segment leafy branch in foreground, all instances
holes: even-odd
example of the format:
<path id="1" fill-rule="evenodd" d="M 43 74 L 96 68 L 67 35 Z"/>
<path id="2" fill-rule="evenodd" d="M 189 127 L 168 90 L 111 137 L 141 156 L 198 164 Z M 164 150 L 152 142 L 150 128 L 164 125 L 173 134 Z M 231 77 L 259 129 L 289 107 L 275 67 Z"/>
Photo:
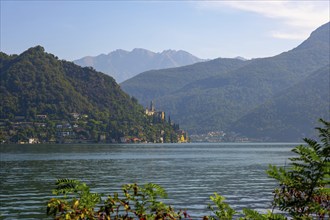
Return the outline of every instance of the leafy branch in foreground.
<path id="1" fill-rule="evenodd" d="M 279 168 L 270 165 L 270 169 L 267 171 L 268 175 L 275 179 L 279 182 L 279 187 L 275 189 L 273 205 L 281 210 L 289 213 L 292 217 L 308 219 L 317 218 L 322 219 L 329 218 L 330 212 L 330 191 L 329 187 L 330 183 L 330 123 L 323 120 L 319 120 L 324 124 L 324 128 L 317 128 L 322 143 L 318 143 L 314 140 L 305 138 L 304 140 L 307 145 L 300 145 L 291 150 L 300 156 L 292 158 L 290 158 L 291 165 L 287 170 L 283 168 Z"/>
<path id="2" fill-rule="evenodd" d="M 70 179 L 59 179 L 56 183 L 56 187 L 53 191 L 53 195 L 63 195 L 63 198 L 53 198 L 48 202 L 47 209 L 47 215 L 53 215 L 55 219 L 95 219 L 95 214 L 94 208 L 101 200 L 101 195 L 97 193 L 91 193 L 89 187 L 84 183 L 80 183 L 79 181 Z"/>
<path id="3" fill-rule="evenodd" d="M 286 220 L 286 217 L 280 214 L 275 214 L 269 211 L 265 214 L 261 214 L 254 210 L 244 208 L 242 213 L 236 211 L 229 206 L 229 204 L 225 203 L 225 198 L 215 193 L 215 196 L 211 196 L 210 198 L 213 203 L 208 205 L 209 210 L 211 210 L 213 214 L 213 215 L 208 216 L 204 216 L 203 220 L 230 220 L 234 218 L 236 215 L 237 219 L 244 220 Z M 242 217 L 237 217 L 239 216 L 244 216 Z"/>
<path id="4" fill-rule="evenodd" d="M 61 198 L 53 198 L 48 202 L 47 209 L 47 215 L 52 215 L 56 219 L 108 219 L 106 220 L 114 219 L 116 220 L 123 219 L 127 220 L 132 219 L 139 219 L 143 220 L 154 219 L 181 219 L 184 217 L 189 217 L 186 212 L 177 212 L 171 207 L 158 200 L 167 197 L 166 191 L 160 186 L 156 184 L 150 183 L 140 186 L 136 184 L 127 184 L 122 187 L 123 194 L 121 197 L 118 193 L 114 193 L 113 196 L 109 195 L 105 201 L 101 205 L 101 195 L 96 193 L 91 193 L 89 188 L 87 185 L 76 180 L 66 179 L 59 179 L 56 183 L 56 187 L 52 194 L 64 196 Z"/>

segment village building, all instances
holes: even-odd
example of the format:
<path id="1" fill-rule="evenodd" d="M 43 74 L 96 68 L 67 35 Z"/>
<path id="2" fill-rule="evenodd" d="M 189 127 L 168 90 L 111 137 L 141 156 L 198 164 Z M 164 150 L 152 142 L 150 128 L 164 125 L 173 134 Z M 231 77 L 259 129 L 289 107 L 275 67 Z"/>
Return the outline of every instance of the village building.
<path id="1" fill-rule="evenodd" d="M 40 142 L 38 138 L 29 138 L 28 141 L 29 144 L 39 144 Z"/>
<path id="2" fill-rule="evenodd" d="M 41 120 L 47 119 L 47 115 L 43 115 L 39 114 L 40 115 L 36 115 L 37 120 L 38 119 L 42 119 Z"/>
<path id="3" fill-rule="evenodd" d="M 187 132 L 183 130 L 179 130 L 178 132 L 177 130 L 178 138 L 178 143 L 185 143 L 189 142 L 188 132 Z"/>
<path id="4" fill-rule="evenodd" d="M 80 118 L 80 114 L 75 112 L 69 114 L 74 118 L 75 120 L 76 118 L 76 120 Z"/>

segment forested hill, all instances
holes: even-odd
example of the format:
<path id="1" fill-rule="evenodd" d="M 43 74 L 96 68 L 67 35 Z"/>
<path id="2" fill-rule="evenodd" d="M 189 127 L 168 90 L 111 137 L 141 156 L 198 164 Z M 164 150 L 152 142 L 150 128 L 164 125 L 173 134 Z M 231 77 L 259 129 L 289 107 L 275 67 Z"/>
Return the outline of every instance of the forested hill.
<path id="1" fill-rule="evenodd" d="M 170 94 L 177 91 L 193 82 L 214 76 L 219 75 L 223 75 L 231 71 L 239 68 L 249 63 L 249 61 L 245 61 L 240 59 L 222 58 L 218 58 L 213 60 L 194 64 L 176 68 L 171 68 L 159 70 L 153 70 L 142 73 L 120 84 L 123 90 L 137 98 L 142 105 L 146 105 L 151 100 L 155 100 L 160 97 Z"/>
<path id="2" fill-rule="evenodd" d="M 28 117 L 32 117 L 36 114 L 44 114 L 53 115 L 57 117 L 63 117 L 72 112 L 79 112 L 97 116 L 100 112 L 106 111 L 115 117 L 128 117 L 128 115 L 119 115 L 120 112 L 127 113 L 132 109 L 138 108 L 127 95 L 123 92 L 112 78 L 88 68 L 81 68 L 73 63 L 59 60 L 54 56 L 44 52 L 43 47 L 37 46 L 26 51 L 18 56 L 7 56 L 3 54 L 1 58 L 2 68 L 1 67 L 2 104 L 1 117 L 12 117 L 12 115 L 23 115 Z"/>
<path id="3" fill-rule="evenodd" d="M 272 57 L 255 59 L 241 62 L 224 69 L 225 64 L 218 65 L 210 71 L 208 71 L 214 63 L 211 61 L 200 64 L 190 65 L 190 69 L 180 68 L 171 69 L 171 71 L 162 70 L 143 73 L 121 84 L 123 89 L 131 95 L 138 98 L 141 103 L 145 102 L 144 97 L 152 99 L 166 111 L 171 114 L 171 117 L 187 129 L 191 134 L 195 133 L 198 134 L 222 130 L 229 131 L 235 124 L 238 120 L 248 114 L 256 108 L 302 80 L 319 69 L 329 64 L 329 56 L 330 52 L 329 41 L 329 31 L 330 25 L 327 23 L 318 28 L 303 42 L 298 46 L 291 50 Z M 169 80 L 170 76 L 175 76 L 170 85 L 170 89 L 166 90 Z M 204 69 L 197 70 L 197 65 L 204 65 Z M 157 81 L 157 87 L 152 83 Z M 163 85 L 162 81 L 167 83 Z M 185 82 L 180 84 L 176 82 Z"/>
<path id="4" fill-rule="evenodd" d="M 72 119 L 72 114 L 76 113 L 87 116 L 88 120 L 83 122 L 89 127 L 88 133 L 106 133 L 110 139 L 126 136 L 137 137 L 143 137 L 148 140 L 148 135 L 154 135 L 155 130 L 150 124 L 142 106 L 138 104 L 136 99 L 132 98 L 120 89 L 120 86 L 109 76 L 89 68 L 82 68 L 70 62 L 59 60 L 53 55 L 45 52 L 43 47 L 37 46 L 31 48 L 19 55 L 15 55 L 9 56 L 3 53 L 0 54 L 1 82 L 1 105 L 0 112 L 1 120 L 14 120 L 18 118 L 24 118 L 24 121 L 35 121 L 39 115 L 46 115 L 48 120 L 61 124 L 68 120 Z"/>
<path id="5" fill-rule="evenodd" d="M 243 135 L 254 138 L 261 138 L 270 141 L 301 141 L 301 137 L 310 137 L 315 138 L 317 135 L 314 128 L 319 126 L 318 119 L 330 120 L 330 66 L 328 65 L 314 72 L 301 82 L 280 93 L 279 95 L 269 100 L 265 103 L 252 111 L 233 124 L 232 128 L 230 129 Z"/>

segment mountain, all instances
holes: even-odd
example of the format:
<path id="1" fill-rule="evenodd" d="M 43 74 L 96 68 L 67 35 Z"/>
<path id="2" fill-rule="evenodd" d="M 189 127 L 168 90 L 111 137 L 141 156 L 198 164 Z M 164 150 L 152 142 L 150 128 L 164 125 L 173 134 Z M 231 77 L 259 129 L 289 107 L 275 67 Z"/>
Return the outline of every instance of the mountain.
<path id="1" fill-rule="evenodd" d="M 118 83 L 122 82 L 142 72 L 149 70 L 156 69 L 160 69 L 183 66 L 203 61 L 202 59 L 198 58 L 187 52 L 182 50 L 177 51 L 173 50 L 166 50 L 160 53 L 152 52 L 144 49 L 136 48 L 130 52 L 123 50 L 117 50 L 112 52 L 107 55 L 103 54 L 93 57 L 89 56 L 73 61 L 74 63 L 83 67 L 90 66 L 115 78 Z"/>
<path id="2" fill-rule="evenodd" d="M 246 115 L 237 121 L 230 129 L 241 134 L 249 137 L 275 141 L 287 141 L 293 140 L 300 141 L 302 137 L 310 137 L 315 130 L 314 128 L 318 126 L 317 119 L 322 118 L 326 120 L 330 120 L 330 88 L 330 66 L 328 65 L 314 72 L 302 81 L 293 86 L 288 89 L 281 92 L 275 97 L 269 100 Z"/>
<path id="3" fill-rule="evenodd" d="M 236 56 L 238 57 L 235 57 L 235 59 L 243 60 L 244 61 L 249 60 L 245 58 L 240 56 Z"/>
<path id="4" fill-rule="evenodd" d="M 223 130 L 229 131 L 230 127 L 239 119 L 278 94 L 303 80 L 311 74 L 322 67 L 329 64 L 329 22 L 314 31 L 309 38 L 297 47 L 291 50 L 272 57 L 241 61 L 239 65 L 234 65 L 224 71 L 221 69 L 221 65 L 214 68 L 212 73 L 203 70 L 195 71 L 195 67 L 199 64 L 191 65 L 191 69 L 187 74 L 182 67 L 171 69 L 171 74 L 168 70 L 151 71 L 143 73 L 121 84 L 121 87 L 132 96 L 136 97 L 143 105 L 146 97 L 154 102 L 171 115 L 171 118 L 176 120 L 183 127 L 191 133 L 202 133 Z M 174 86 L 170 85 L 171 89 L 164 92 L 164 88 L 168 87 L 168 74 L 175 77 Z M 213 64 L 214 60 L 202 63 L 206 69 Z M 158 79 L 155 81 L 150 81 L 150 79 Z M 183 81 L 188 83 L 175 83 Z"/>
<path id="5" fill-rule="evenodd" d="M 1 125 L 6 124 L 9 126 L 8 134 L 13 133 L 11 125 L 6 122 L 18 123 L 16 119 L 21 118 L 25 124 L 31 126 L 31 131 L 35 136 L 39 128 L 32 126 L 40 116 L 49 120 L 47 126 L 50 126 L 47 132 L 55 133 L 54 123 L 62 125 L 70 122 L 80 125 L 82 129 L 96 140 L 98 135 L 103 134 L 107 135 L 109 140 L 127 136 L 142 138 L 146 140 L 150 140 L 151 136 L 155 137 L 161 130 L 174 133 L 172 127 L 166 123 L 150 125 L 150 118 L 145 115 L 143 107 L 137 103 L 136 99 L 132 98 L 120 89 L 120 87 L 113 78 L 107 75 L 96 71 L 91 68 L 83 68 L 71 62 L 58 60 L 54 55 L 46 53 L 41 46 L 31 48 L 19 55 L 15 55 L 9 56 L 0 52 L 0 68 L 1 72 L 0 89 L 0 105 L 1 103 L 0 113 Z M 89 117 L 81 121 L 77 121 L 73 120 L 72 115 L 84 115 Z M 31 132 L 24 127 L 20 127 L 16 132 L 23 130 L 26 135 Z"/>
<path id="6" fill-rule="evenodd" d="M 238 59 L 219 58 L 214 60 L 203 62 L 198 63 L 177 68 L 173 68 L 158 70 L 144 72 L 120 84 L 122 89 L 129 94 L 130 94 L 137 98 L 142 105 L 146 106 L 150 101 L 177 91 L 187 85 L 198 80 L 204 79 L 213 76 L 220 75 L 224 75 L 230 71 L 242 67 L 248 63 Z"/>

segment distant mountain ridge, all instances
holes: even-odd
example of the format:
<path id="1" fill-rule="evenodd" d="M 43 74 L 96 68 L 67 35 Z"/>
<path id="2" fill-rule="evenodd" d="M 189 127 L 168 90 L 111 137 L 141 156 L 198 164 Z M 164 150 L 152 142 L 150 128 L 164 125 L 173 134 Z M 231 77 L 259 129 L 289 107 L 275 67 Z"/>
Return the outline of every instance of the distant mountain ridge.
<path id="1" fill-rule="evenodd" d="M 122 82 L 142 72 L 150 70 L 177 67 L 188 65 L 199 62 L 205 61 L 185 51 L 181 50 L 165 50 L 161 53 L 157 53 L 144 49 L 136 48 L 131 51 L 128 51 L 120 49 L 114 51 L 107 54 L 103 54 L 96 56 L 87 56 L 72 62 L 83 67 L 90 66 L 94 68 L 98 71 L 103 72 L 115 78 L 118 83 Z"/>
<path id="2" fill-rule="evenodd" d="M 182 127 L 192 134 L 223 130 L 230 131 L 238 120 L 251 112 L 259 106 L 307 78 L 316 71 L 330 63 L 329 31 L 329 22 L 313 31 L 309 38 L 293 49 L 273 57 L 261 58 L 233 63 L 228 66 L 228 61 L 233 62 L 233 60 L 226 60 L 218 59 L 177 68 L 144 72 L 122 83 L 121 88 L 132 96 L 136 97 L 141 104 L 145 105 L 146 99 L 153 100 L 163 109 L 170 113 L 172 118 L 179 122 Z M 309 131 L 301 131 L 301 134 L 307 134 Z M 275 139 L 281 139 L 280 134 Z"/>

